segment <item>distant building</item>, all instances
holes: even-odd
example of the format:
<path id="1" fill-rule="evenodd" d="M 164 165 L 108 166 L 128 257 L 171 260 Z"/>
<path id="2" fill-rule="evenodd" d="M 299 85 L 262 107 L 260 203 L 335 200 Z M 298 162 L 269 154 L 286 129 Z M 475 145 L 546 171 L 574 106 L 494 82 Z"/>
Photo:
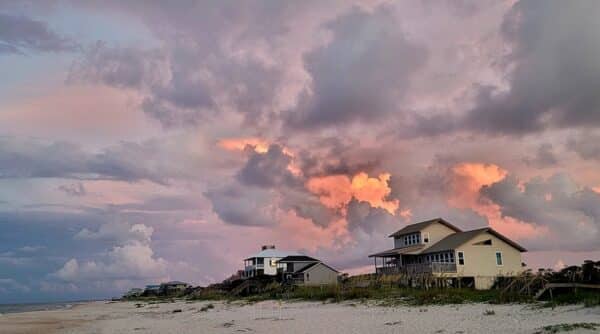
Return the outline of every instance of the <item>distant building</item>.
<path id="1" fill-rule="evenodd" d="M 305 255 L 292 255 L 281 259 L 278 262 L 283 280 L 285 282 L 298 285 L 313 285 L 336 284 L 338 283 L 339 272 L 333 268 L 325 264 L 319 260 Z"/>
<path id="2" fill-rule="evenodd" d="M 142 294 L 144 296 L 157 296 L 160 294 L 160 290 L 161 286 L 159 285 L 147 285 L 144 290 Z"/>
<path id="3" fill-rule="evenodd" d="M 413 274 L 430 274 L 437 277 L 447 277 L 451 279 L 470 279 L 476 289 L 487 289 L 491 287 L 498 276 L 506 277 L 515 276 L 523 271 L 521 255 L 526 249 L 489 227 L 468 231 L 464 231 L 440 218 L 406 226 L 389 236 L 394 238 L 394 248 L 389 250 L 370 255 L 374 260 L 377 274 L 394 274 L 398 273 Z"/>
<path id="4" fill-rule="evenodd" d="M 185 291 L 190 285 L 187 283 L 179 281 L 169 281 L 171 282 L 161 283 L 160 286 L 160 294 L 165 295 L 169 295 L 181 293 Z"/>
<path id="5" fill-rule="evenodd" d="M 143 294 L 144 290 L 139 288 L 131 288 L 124 296 L 124 298 L 134 298 L 139 297 Z"/>
<path id="6" fill-rule="evenodd" d="M 265 275 L 273 276 L 277 276 L 277 261 L 289 255 L 301 255 L 295 252 L 277 250 L 274 245 L 267 245 L 262 247 L 260 252 L 244 259 L 244 267 L 243 278 L 247 278 Z"/>

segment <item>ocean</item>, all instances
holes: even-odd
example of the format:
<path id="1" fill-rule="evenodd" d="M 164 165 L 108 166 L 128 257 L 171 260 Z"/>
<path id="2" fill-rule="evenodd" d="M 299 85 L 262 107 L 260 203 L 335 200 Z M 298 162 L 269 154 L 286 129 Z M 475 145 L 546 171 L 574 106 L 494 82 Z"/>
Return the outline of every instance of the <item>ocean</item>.
<path id="1" fill-rule="evenodd" d="M 0 314 L 25 312 L 49 310 L 66 309 L 70 308 L 78 304 L 85 303 L 88 301 L 76 301 L 72 302 L 64 302 L 42 303 L 37 303 L 15 304 L 0 304 Z"/>

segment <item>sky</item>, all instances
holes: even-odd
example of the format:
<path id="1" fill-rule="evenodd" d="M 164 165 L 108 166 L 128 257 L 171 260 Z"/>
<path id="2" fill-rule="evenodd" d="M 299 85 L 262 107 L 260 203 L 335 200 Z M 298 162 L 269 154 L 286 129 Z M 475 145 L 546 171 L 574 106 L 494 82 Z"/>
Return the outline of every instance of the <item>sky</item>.
<path id="1" fill-rule="evenodd" d="M 600 258 L 600 13 L 599 1 L 383 1 L 112 1 L 0 1 L 0 303 L 116 297 L 132 287 L 174 279 L 202 285 L 218 282 L 242 268 L 244 259 L 266 244 L 316 257 L 347 273 L 374 271 L 368 254 L 394 247 L 388 235 L 410 223 L 441 217 L 464 229 L 489 226 L 529 249 L 522 257 L 529 268 L 555 268 Z"/>

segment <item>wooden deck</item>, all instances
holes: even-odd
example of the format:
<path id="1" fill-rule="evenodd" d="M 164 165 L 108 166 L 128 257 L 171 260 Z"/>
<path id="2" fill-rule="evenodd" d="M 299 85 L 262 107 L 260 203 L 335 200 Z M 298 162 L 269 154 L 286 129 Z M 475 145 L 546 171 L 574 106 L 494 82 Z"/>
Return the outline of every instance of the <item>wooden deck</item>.
<path id="1" fill-rule="evenodd" d="M 552 298 L 552 289 L 557 288 L 571 288 L 575 289 L 579 288 L 588 289 L 600 289 L 600 284 L 596 284 L 574 283 L 548 283 L 541 289 L 536 293 L 535 298 L 536 299 L 538 299 L 543 296 L 546 291 L 550 292 L 549 293 Z"/>

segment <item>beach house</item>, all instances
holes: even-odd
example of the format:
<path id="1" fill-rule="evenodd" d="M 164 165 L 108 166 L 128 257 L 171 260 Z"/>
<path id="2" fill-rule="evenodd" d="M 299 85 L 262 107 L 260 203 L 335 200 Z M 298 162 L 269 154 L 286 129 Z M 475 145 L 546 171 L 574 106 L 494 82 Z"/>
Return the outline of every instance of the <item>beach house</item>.
<path id="1" fill-rule="evenodd" d="M 160 294 L 165 295 L 171 295 L 178 294 L 183 292 L 189 287 L 191 287 L 190 284 L 184 282 L 178 281 L 168 281 L 170 282 L 162 283 L 160 285 Z"/>
<path id="2" fill-rule="evenodd" d="M 374 259 L 376 274 L 396 274 L 401 273 L 411 275 L 429 274 L 435 277 L 445 277 L 451 280 L 472 284 L 476 289 L 487 289 L 491 287 L 498 276 L 506 277 L 515 276 L 523 271 L 521 253 L 527 251 L 523 247 L 489 227 L 466 231 L 462 230 L 441 218 L 437 218 L 407 226 L 390 235 L 394 242 L 394 248 L 374 254 L 368 256 Z"/>
<path id="3" fill-rule="evenodd" d="M 295 252 L 277 250 L 274 245 L 263 245 L 260 252 L 244 259 L 244 269 L 242 278 L 248 278 L 265 275 L 270 276 L 276 276 L 278 272 L 277 270 L 278 266 L 277 261 L 278 261 L 287 256 L 294 255 L 301 255 Z"/>
<path id="4" fill-rule="evenodd" d="M 338 282 L 339 271 L 333 268 L 319 260 L 305 255 L 293 255 L 280 259 L 278 262 L 280 272 L 284 282 L 297 285 L 326 285 L 337 284 Z"/>

